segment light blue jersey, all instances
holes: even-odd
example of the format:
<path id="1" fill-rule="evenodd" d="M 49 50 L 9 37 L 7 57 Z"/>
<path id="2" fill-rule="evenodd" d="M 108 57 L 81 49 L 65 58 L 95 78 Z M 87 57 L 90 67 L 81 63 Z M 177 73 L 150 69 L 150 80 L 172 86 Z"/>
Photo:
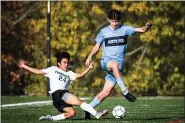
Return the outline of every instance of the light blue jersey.
<path id="1" fill-rule="evenodd" d="M 136 30 L 135 28 L 131 26 L 119 25 L 117 29 L 113 29 L 109 26 L 102 28 L 96 37 L 95 41 L 100 44 L 102 45 L 103 50 L 102 55 L 102 59 L 106 59 L 107 58 L 113 60 L 115 60 L 117 62 L 122 66 L 127 47 L 127 38 L 132 35 L 135 34 Z"/>
<path id="2" fill-rule="evenodd" d="M 110 72 L 107 66 L 107 64 L 111 59 L 119 64 L 119 70 L 122 71 L 122 69 L 124 61 L 124 57 L 126 52 L 127 46 L 127 38 L 132 35 L 135 34 L 136 30 L 137 29 L 131 26 L 119 25 L 117 29 L 113 29 L 109 26 L 106 27 L 100 30 L 100 31 L 96 37 L 96 39 L 95 39 L 97 43 L 102 45 L 103 50 L 102 55 L 101 65 L 104 70 L 108 71 L 107 76 L 106 74 L 105 80 L 107 80 L 113 84 L 114 86 L 117 82 L 117 81 L 112 72 L 111 70 Z"/>

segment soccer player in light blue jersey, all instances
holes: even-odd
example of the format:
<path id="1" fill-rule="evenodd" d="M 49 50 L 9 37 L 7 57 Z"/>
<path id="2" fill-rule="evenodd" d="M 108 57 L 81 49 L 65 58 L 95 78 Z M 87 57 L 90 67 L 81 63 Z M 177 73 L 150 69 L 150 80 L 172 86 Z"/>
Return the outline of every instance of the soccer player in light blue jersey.
<path id="1" fill-rule="evenodd" d="M 107 70 L 107 74 L 105 78 L 106 81 L 103 90 L 95 96 L 95 98 L 91 101 L 90 106 L 95 107 L 99 104 L 109 95 L 111 91 L 117 83 L 122 91 L 126 99 L 131 102 L 135 102 L 136 98 L 130 93 L 124 83 L 122 73 L 121 73 L 124 62 L 124 59 L 127 47 L 127 40 L 129 36 L 136 34 L 134 33 L 139 32 L 143 33 L 147 31 L 152 26 L 151 22 L 146 23 L 146 25 L 142 27 L 138 28 L 135 28 L 131 26 L 122 25 L 120 24 L 121 16 L 121 12 L 117 10 L 113 9 L 109 11 L 108 16 L 109 21 L 110 25 L 105 27 L 101 29 L 97 35 L 95 40 L 96 44 L 89 55 L 86 61 L 86 65 L 89 66 L 92 60 L 92 58 L 99 50 L 101 45 L 102 47 L 102 53 L 101 66 L 106 72 Z M 90 119 L 90 114 L 88 113 L 87 112 L 85 117 L 86 119 Z"/>

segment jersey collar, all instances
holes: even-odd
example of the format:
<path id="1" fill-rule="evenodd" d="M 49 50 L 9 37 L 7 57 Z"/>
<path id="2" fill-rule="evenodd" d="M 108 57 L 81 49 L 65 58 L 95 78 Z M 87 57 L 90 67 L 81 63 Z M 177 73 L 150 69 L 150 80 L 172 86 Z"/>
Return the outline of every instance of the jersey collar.
<path id="1" fill-rule="evenodd" d="M 109 28 L 112 30 L 116 30 L 120 28 L 121 26 L 122 25 L 118 25 L 116 29 L 113 29 L 109 24 Z"/>

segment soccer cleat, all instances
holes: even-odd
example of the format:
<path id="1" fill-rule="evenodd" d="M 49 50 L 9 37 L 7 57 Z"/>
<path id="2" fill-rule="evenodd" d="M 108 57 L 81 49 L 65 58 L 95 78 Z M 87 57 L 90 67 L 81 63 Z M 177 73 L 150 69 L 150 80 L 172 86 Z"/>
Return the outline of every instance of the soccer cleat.
<path id="1" fill-rule="evenodd" d="M 103 110 L 103 116 L 105 116 L 110 112 L 108 110 Z"/>
<path id="2" fill-rule="evenodd" d="M 85 114 L 85 119 L 91 119 L 91 116 L 89 112 L 85 111 L 84 110 Z"/>
<path id="3" fill-rule="evenodd" d="M 51 116 L 52 115 L 45 115 L 47 116 L 42 116 L 38 119 L 41 121 L 42 120 L 46 120 L 50 121 L 53 120 Z"/>
<path id="4" fill-rule="evenodd" d="M 103 116 L 107 115 L 109 112 L 108 110 L 104 110 L 100 112 L 99 112 L 95 115 L 96 119 L 99 119 Z"/>
<path id="5" fill-rule="evenodd" d="M 136 96 L 135 98 L 132 94 L 128 93 L 125 95 L 125 97 L 126 99 L 131 102 L 135 102 L 136 100 Z"/>

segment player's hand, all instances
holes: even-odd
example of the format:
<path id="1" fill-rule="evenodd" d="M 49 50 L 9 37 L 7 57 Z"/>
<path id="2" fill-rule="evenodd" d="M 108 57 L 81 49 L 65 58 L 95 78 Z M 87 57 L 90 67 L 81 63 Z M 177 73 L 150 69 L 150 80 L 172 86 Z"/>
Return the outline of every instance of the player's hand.
<path id="1" fill-rule="evenodd" d="M 92 69 L 93 67 L 93 61 L 91 61 L 88 68 Z"/>
<path id="2" fill-rule="evenodd" d="M 18 66 L 21 68 L 22 68 L 26 65 L 22 62 L 19 62 Z"/>
<path id="3" fill-rule="evenodd" d="M 146 27 L 149 29 L 152 25 L 152 22 L 150 21 L 146 23 Z"/>
<path id="4" fill-rule="evenodd" d="M 86 66 L 89 67 L 92 60 L 91 56 L 90 58 L 89 56 L 86 61 Z"/>

